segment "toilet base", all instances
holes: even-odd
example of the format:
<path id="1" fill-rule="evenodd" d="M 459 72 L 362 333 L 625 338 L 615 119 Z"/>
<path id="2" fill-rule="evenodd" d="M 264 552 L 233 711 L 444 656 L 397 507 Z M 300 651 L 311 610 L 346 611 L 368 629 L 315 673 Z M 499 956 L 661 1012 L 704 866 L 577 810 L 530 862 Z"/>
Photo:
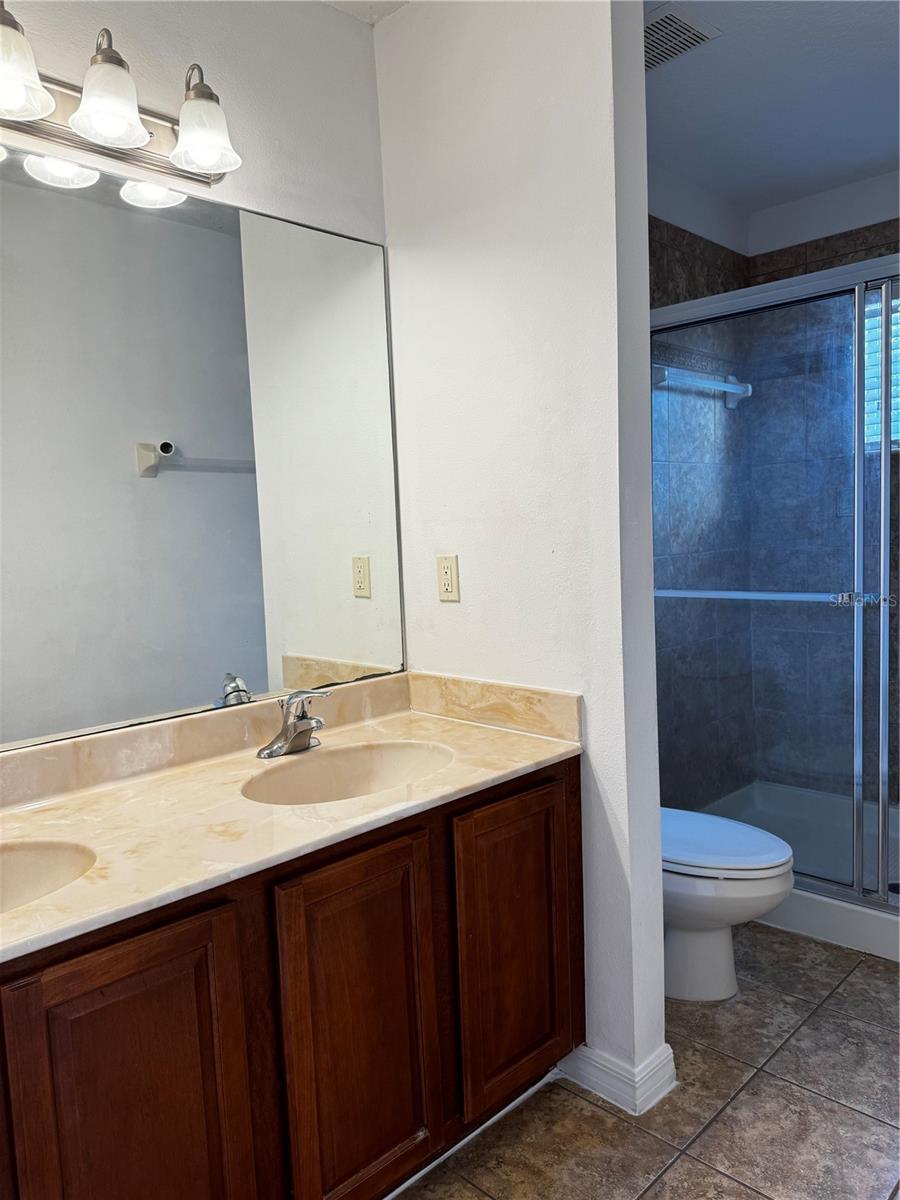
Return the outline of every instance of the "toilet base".
<path id="1" fill-rule="evenodd" d="M 689 930 L 666 927 L 664 940 L 665 952 L 665 993 L 668 998 L 679 1000 L 709 1002 L 725 1000 L 735 995 L 738 989 L 735 973 L 731 925 L 720 928 Z"/>

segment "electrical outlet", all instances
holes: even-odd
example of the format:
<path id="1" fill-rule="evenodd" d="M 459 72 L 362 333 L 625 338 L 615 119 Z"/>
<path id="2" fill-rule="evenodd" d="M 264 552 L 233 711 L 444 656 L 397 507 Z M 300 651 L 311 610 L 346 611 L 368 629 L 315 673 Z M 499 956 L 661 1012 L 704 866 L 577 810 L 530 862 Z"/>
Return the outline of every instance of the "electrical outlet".
<path id="1" fill-rule="evenodd" d="M 459 602 L 460 598 L 459 589 L 458 560 L 457 555 L 442 555 L 437 557 L 438 592 L 440 601 L 445 602 Z"/>
<path id="2" fill-rule="evenodd" d="M 353 556 L 352 561 L 353 585 L 353 595 L 358 598 L 371 598 L 370 563 L 369 556 Z"/>

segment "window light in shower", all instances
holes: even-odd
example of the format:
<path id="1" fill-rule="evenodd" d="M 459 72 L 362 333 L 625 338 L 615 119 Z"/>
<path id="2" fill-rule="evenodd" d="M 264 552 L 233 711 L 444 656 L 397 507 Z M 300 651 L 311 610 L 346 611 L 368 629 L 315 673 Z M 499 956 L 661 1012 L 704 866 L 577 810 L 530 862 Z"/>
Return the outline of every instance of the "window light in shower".
<path id="1" fill-rule="evenodd" d="M 236 170 L 242 161 L 231 145 L 226 119 L 218 97 L 205 82 L 202 68 L 196 62 L 188 68 L 185 84 L 185 98 L 180 113 L 177 145 L 170 155 L 171 162 L 180 169 L 217 175 Z"/>
<path id="2" fill-rule="evenodd" d="M 81 100 L 78 108 L 69 119 L 70 127 L 82 137 L 99 145 L 122 149 L 138 148 L 150 141 L 150 134 L 141 121 L 138 109 L 136 89 L 126 62 L 113 47 L 111 32 L 105 28 L 98 33 L 96 49 L 85 76 Z"/>
<path id="3" fill-rule="evenodd" d="M 125 183 L 120 190 L 120 198 L 133 206 L 149 209 L 163 209 L 178 206 L 188 197 L 184 194 L 154 183 L 130 180 Z"/>
<path id="4" fill-rule="evenodd" d="M 4 2 L 0 0 L 0 118 L 19 121 L 35 121 L 46 117 L 54 110 L 55 102 L 51 94 L 44 86 L 39 77 L 33 53 L 21 26 L 6 9 Z"/>
<path id="5" fill-rule="evenodd" d="M 41 156 L 29 154 L 25 157 L 23 165 L 26 172 L 34 179 L 50 186 L 66 189 L 79 189 L 91 186 L 97 182 L 100 176 L 99 171 L 85 167 L 73 162 L 49 156 Z"/>

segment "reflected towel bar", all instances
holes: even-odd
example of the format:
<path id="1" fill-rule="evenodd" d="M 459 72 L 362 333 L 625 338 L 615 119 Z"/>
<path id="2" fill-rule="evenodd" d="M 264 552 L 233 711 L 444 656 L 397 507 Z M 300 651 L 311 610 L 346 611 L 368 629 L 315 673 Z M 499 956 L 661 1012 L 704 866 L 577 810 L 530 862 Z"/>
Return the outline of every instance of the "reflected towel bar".
<path id="1" fill-rule="evenodd" d="M 173 471 L 189 471 L 205 473 L 254 474 L 256 469 L 254 460 L 201 458 L 186 457 L 177 452 L 173 444 L 163 442 L 159 446 L 149 443 L 138 443 L 135 448 L 137 473 L 140 477 L 151 478 L 156 477 L 160 470 Z"/>

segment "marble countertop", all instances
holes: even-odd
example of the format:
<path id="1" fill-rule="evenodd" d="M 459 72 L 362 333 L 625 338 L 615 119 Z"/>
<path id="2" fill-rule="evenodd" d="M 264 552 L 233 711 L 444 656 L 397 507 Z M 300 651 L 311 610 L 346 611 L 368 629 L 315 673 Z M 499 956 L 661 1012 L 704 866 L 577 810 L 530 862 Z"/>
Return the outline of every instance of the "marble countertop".
<path id="1" fill-rule="evenodd" d="M 410 711 L 323 731 L 322 746 L 336 747 L 376 741 L 415 740 L 439 743 L 453 751 L 450 763 L 418 782 L 351 799 L 294 806 L 269 805 L 246 799 L 240 791 L 251 777 L 286 760 L 264 763 L 256 758 L 254 747 L 80 790 L 0 812 L 0 841 L 7 845 L 20 841 L 66 841 L 88 846 L 96 855 L 96 862 L 84 875 L 58 890 L 0 915 L 0 961 L 5 961 L 200 892 L 581 753 L 579 743 Z"/>

